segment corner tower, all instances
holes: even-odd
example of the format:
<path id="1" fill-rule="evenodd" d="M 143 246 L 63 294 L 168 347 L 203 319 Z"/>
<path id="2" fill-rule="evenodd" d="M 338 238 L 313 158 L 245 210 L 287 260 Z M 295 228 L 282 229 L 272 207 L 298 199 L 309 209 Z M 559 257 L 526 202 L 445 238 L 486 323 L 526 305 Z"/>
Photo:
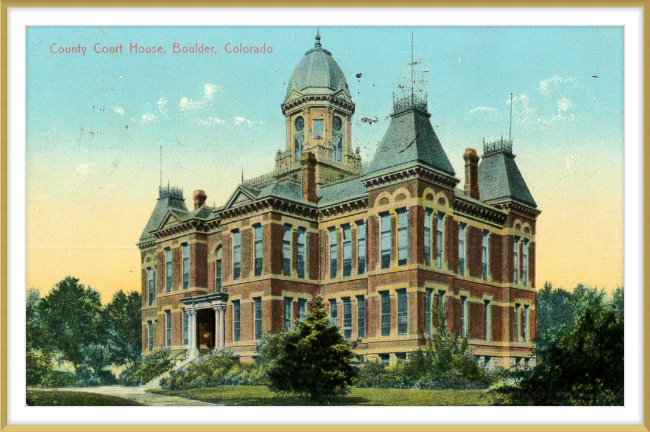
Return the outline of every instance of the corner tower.
<path id="1" fill-rule="evenodd" d="M 278 151 L 276 159 L 276 178 L 291 177 L 298 180 L 301 156 L 309 151 L 315 156 L 316 162 L 315 179 L 317 187 L 340 180 L 360 175 L 361 163 L 358 149 L 354 151 L 352 145 L 352 118 L 355 108 L 347 81 L 340 67 L 330 52 L 322 47 L 319 33 L 317 33 L 314 47 L 306 53 L 295 69 L 289 81 L 285 99 L 281 106 L 282 112 L 286 119 L 286 151 Z"/>

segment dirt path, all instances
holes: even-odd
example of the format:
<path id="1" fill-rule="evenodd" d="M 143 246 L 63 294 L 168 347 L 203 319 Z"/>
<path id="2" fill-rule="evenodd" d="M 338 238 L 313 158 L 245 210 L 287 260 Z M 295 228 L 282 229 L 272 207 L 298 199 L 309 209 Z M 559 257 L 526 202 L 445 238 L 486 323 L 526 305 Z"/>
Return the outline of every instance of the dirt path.
<path id="1" fill-rule="evenodd" d="M 51 390 L 69 391 L 93 393 L 120 397 L 136 401 L 144 404 L 148 406 L 214 406 L 216 405 L 195 400 L 172 396 L 161 395 L 152 393 L 147 393 L 145 388 L 139 387 L 103 386 L 99 387 L 86 387 L 64 388 L 50 388 L 46 389 L 40 388 L 34 388 L 34 390 Z"/>

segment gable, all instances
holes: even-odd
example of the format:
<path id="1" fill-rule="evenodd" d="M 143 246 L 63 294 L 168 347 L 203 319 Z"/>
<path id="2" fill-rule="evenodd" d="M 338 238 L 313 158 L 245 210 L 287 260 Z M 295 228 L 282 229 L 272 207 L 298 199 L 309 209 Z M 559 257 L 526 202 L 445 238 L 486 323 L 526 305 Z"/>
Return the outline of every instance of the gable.
<path id="1" fill-rule="evenodd" d="M 242 205 L 253 201 L 255 198 L 252 193 L 247 191 L 240 185 L 236 191 L 233 194 L 226 204 L 224 208 L 230 208 Z"/>
<path id="2" fill-rule="evenodd" d="M 302 96 L 303 98 L 303 94 L 297 91 L 298 90 L 293 90 L 287 98 L 284 103 L 285 104 L 292 102 L 301 98 Z"/>
<path id="3" fill-rule="evenodd" d="M 158 227 L 157 230 L 161 230 L 170 227 L 178 225 L 181 221 L 179 217 L 173 212 L 172 211 L 168 211 L 167 215 L 164 217 L 161 223 Z"/>

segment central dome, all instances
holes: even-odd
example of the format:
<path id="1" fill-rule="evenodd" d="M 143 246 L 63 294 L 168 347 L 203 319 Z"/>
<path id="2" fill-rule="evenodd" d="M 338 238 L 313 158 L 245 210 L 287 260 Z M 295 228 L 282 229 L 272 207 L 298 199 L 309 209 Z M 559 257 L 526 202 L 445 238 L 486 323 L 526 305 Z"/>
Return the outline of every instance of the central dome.
<path id="1" fill-rule="evenodd" d="M 310 95 L 326 95 L 335 93 L 341 90 L 351 99 L 351 96 L 348 84 L 341 68 L 331 55 L 331 53 L 321 47 L 319 34 L 317 33 L 315 47 L 306 53 L 295 69 L 289 81 L 285 98 L 285 101 L 294 89 L 303 94 Z"/>

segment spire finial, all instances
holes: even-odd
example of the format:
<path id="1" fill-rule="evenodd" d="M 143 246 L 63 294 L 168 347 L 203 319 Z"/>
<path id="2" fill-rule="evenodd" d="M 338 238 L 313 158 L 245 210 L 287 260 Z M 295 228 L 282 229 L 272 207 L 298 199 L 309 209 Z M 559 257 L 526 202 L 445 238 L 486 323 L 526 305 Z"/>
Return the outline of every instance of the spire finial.
<path id="1" fill-rule="evenodd" d="M 315 38 L 316 42 L 315 43 L 315 48 L 321 48 L 321 44 L 320 42 L 321 38 L 319 32 L 319 27 L 317 27 L 317 34 Z"/>

